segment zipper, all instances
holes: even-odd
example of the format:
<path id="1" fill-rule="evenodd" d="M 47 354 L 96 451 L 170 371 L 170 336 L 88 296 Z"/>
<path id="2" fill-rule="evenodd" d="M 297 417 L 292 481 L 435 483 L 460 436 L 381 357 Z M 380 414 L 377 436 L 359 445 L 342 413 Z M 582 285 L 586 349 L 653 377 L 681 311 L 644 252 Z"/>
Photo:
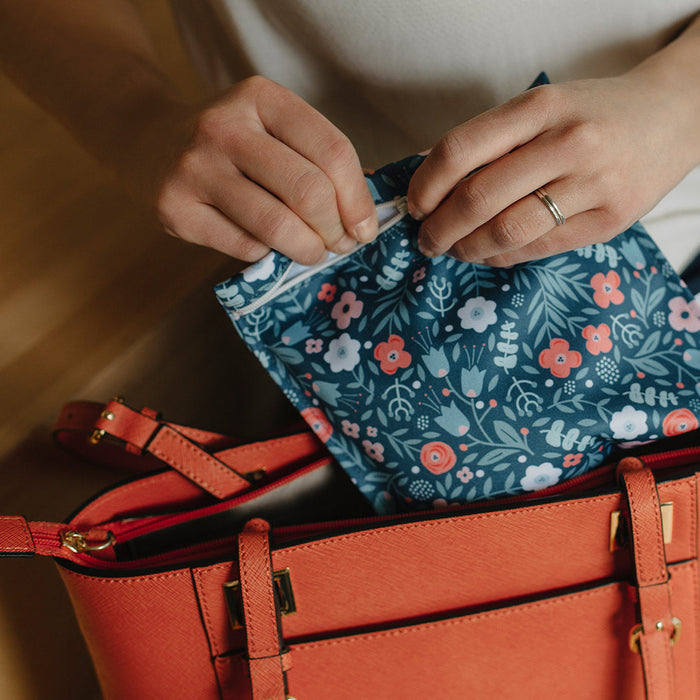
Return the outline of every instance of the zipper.
<path id="1" fill-rule="evenodd" d="M 126 543 L 133 539 L 179 525 L 197 521 L 246 503 L 284 486 L 302 476 L 330 463 L 330 456 L 313 462 L 302 469 L 261 488 L 238 497 L 234 503 L 228 502 L 219 503 L 183 513 L 128 518 L 94 526 L 88 530 L 79 530 L 70 524 L 32 529 L 32 535 L 39 553 L 64 559 L 86 566 L 109 569 L 130 569 L 137 560 L 140 565 L 154 566 L 160 563 L 164 564 L 176 561 L 185 553 L 202 550 L 208 552 L 220 542 L 228 542 L 237 538 L 237 534 L 207 541 L 141 559 L 119 561 L 115 559 L 114 546 Z M 99 537 L 100 542 L 108 542 L 105 546 L 93 544 L 78 548 L 70 545 L 81 536 L 91 544 Z"/>
<path id="2" fill-rule="evenodd" d="M 352 251 L 342 254 L 332 254 L 324 261 L 314 266 L 306 268 L 289 278 L 294 267 L 293 263 L 289 265 L 271 288 L 248 304 L 231 312 L 232 317 L 237 320 L 263 306 L 278 296 L 285 293 L 298 284 L 314 276 L 320 272 L 341 262 L 370 243 L 359 243 Z M 380 220 L 382 213 L 386 210 L 395 209 L 394 213 L 389 215 L 379 226 L 379 236 L 394 226 L 408 214 L 407 197 L 401 196 L 389 201 L 378 203 L 376 209 Z"/>
<path id="3" fill-rule="evenodd" d="M 485 510 L 499 510 L 513 505 L 544 500 L 570 493 L 612 484 L 612 478 L 618 463 L 613 463 L 543 490 L 487 501 L 482 501 L 453 508 L 398 514 L 375 515 L 281 527 L 274 530 L 275 543 L 289 546 L 292 542 L 317 535 L 333 536 L 347 531 L 440 518 L 465 516 Z M 67 551 L 59 533 L 32 533 L 36 543 L 43 545 L 44 553 L 72 561 L 83 566 L 108 570 L 133 570 L 136 565 L 142 568 L 188 563 L 189 556 L 194 553 L 201 560 L 229 552 L 237 537 L 237 533 L 138 559 L 115 561 L 112 545 L 104 550 L 103 556 L 112 557 L 107 559 L 96 556 L 89 550 L 80 552 Z M 172 526 L 190 522 L 194 525 L 197 520 L 233 507 L 238 504 L 223 503 L 186 513 L 155 518 L 134 528 L 118 527 L 128 521 L 104 524 L 97 527 L 111 536 L 111 544 L 123 544 L 132 539 Z M 657 470 L 685 466 L 700 457 L 700 447 L 692 447 L 638 457 L 648 466 Z M 260 491 L 247 494 L 253 498 L 292 481 L 298 476 L 293 474 Z M 238 502 L 246 503 L 250 498 Z M 315 463 L 314 469 L 322 464 Z"/>

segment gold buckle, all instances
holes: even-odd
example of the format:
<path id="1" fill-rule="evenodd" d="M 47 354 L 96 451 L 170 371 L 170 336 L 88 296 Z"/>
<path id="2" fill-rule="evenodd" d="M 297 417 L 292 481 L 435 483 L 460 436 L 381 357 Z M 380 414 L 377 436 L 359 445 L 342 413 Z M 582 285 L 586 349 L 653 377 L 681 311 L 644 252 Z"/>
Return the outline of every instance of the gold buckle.
<path id="1" fill-rule="evenodd" d="M 610 516 L 609 549 L 612 552 L 626 545 L 627 541 L 624 541 L 626 534 L 625 530 L 620 527 L 621 511 L 613 511 Z M 662 524 L 663 541 L 666 545 L 672 542 L 673 530 L 673 502 L 667 502 L 660 505 Z"/>
<path id="2" fill-rule="evenodd" d="M 61 545 L 76 553 L 99 551 L 104 550 L 112 546 L 116 543 L 116 538 L 110 530 L 106 534 L 106 539 L 101 542 L 88 541 L 85 533 L 77 531 L 67 531 L 60 534 Z"/>
<path id="3" fill-rule="evenodd" d="M 643 632 L 643 628 L 642 624 L 638 624 L 630 630 L 629 645 L 631 651 L 638 654 L 640 653 L 640 645 L 639 640 Z M 672 620 L 673 626 L 673 630 L 670 636 L 669 642 L 671 646 L 678 642 L 681 632 L 682 624 L 679 618 L 673 617 Z M 655 626 L 658 631 L 662 631 L 664 627 L 663 622 L 658 621 Z"/>
<path id="4" fill-rule="evenodd" d="M 278 601 L 281 615 L 285 616 L 296 612 L 296 606 L 291 583 L 289 568 L 273 572 L 273 580 L 275 593 Z M 243 628 L 243 617 L 241 606 L 240 580 L 223 583 L 224 593 L 229 613 L 229 617 L 233 630 Z"/>

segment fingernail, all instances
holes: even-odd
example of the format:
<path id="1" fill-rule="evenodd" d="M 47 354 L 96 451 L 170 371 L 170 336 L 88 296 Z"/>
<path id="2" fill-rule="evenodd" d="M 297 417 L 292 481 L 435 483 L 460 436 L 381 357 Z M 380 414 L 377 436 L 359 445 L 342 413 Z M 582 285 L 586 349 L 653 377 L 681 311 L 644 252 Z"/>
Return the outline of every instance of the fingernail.
<path id="1" fill-rule="evenodd" d="M 420 237 L 417 242 L 418 248 L 423 255 L 427 257 L 435 257 L 436 253 L 425 245 L 424 241 Z"/>
<path id="2" fill-rule="evenodd" d="M 422 221 L 426 216 L 411 203 L 408 201 L 407 206 L 409 215 L 415 220 Z"/>
<path id="3" fill-rule="evenodd" d="M 357 245 L 357 241 L 349 236 L 345 235 L 334 245 L 334 252 L 340 253 L 342 254 L 351 252 Z"/>
<path id="4" fill-rule="evenodd" d="M 378 232 L 378 227 L 376 214 L 369 217 L 353 228 L 352 233 L 356 240 L 365 243 L 372 241 L 376 236 Z"/>

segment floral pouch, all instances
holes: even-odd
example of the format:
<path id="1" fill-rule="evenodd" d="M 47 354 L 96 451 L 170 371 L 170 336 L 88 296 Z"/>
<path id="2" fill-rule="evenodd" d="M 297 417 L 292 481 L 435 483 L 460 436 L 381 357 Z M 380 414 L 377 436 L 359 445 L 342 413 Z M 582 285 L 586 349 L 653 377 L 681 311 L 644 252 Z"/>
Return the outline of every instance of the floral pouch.
<path id="1" fill-rule="evenodd" d="M 386 166 L 367 177 L 383 225 L 378 239 L 308 269 L 275 252 L 215 289 L 242 338 L 379 513 L 443 505 L 534 491 L 581 474 L 601 464 L 612 451 L 696 429 L 700 415 L 700 307 L 640 223 L 610 241 L 503 270 L 444 258 L 425 258 L 416 247 L 418 224 L 406 214 L 405 199 L 408 183 L 421 158 L 417 156 Z"/>

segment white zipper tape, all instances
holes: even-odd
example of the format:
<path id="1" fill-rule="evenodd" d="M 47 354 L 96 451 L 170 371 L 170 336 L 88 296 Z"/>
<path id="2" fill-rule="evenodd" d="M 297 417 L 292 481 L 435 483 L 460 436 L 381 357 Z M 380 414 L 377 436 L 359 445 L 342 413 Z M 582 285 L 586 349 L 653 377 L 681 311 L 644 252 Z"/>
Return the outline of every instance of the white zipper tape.
<path id="1" fill-rule="evenodd" d="M 243 316 L 256 310 L 278 296 L 285 293 L 294 286 L 312 277 L 321 271 L 340 262 L 349 256 L 354 254 L 368 243 L 358 244 L 350 253 L 338 254 L 329 253 L 328 257 L 322 262 L 314 266 L 307 267 L 294 263 L 290 264 L 273 286 L 259 297 L 248 304 L 231 312 L 232 317 L 237 320 Z M 395 199 L 379 203 L 376 206 L 379 222 L 379 236 L 394 226 L 408 214 L 407 203 L 407 198 L 403 196 Z"/>

